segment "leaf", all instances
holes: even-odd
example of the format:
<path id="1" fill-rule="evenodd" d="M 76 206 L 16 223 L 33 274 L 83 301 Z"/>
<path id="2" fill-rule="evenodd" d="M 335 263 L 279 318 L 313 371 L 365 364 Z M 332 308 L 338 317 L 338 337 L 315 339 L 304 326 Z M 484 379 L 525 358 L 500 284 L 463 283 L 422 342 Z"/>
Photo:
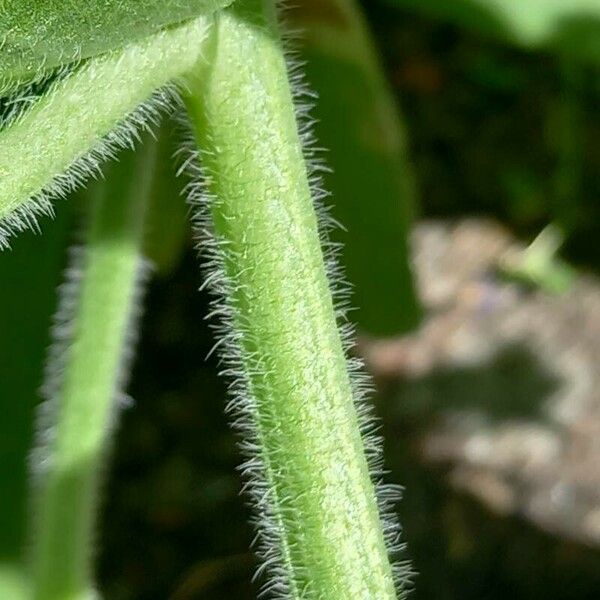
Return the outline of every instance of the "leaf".
<path id="1" fill-rule="evenodd" d="M 527 47 L 548 47 L 592 61 L 600 62 L 600 2 L 596 0 L 384 0 L 389 4 L 419 10 L 431 15 L 450 20 L 459 24 L 515 43 Z"/>
<path id="2" fill-rule="evenodd" d="M 563 294 L 569 291 L 576 278 L 576 271 L 567 263 L 557 256 L 564 239 L 562 231 L 555 225 L 548 225 L 524 251 L 508 254 L 504 259 L 501 265 L 501 271 L 509 278 L 536 286 L 551 294 Z"/>
<path id="3" fill-rule="evenodd" d="M 319 95 L 311 114 L 316 118 L 315 131 L 318 145 L 326 148 L 325 162 L 332 172 L 324 175 L 325 188 L 332 193 L 333 215 L 347 231 L 333 231 L 333 237 L 344 244 L 342 260 L 347 276 L 354 288 L 351 302 L 356 308 L 351 317 L 364 332 L 377 335 L 392 335 L 416 327 L 420 315 L 408 254 L 408 238 L 416 203 L 416 197 L 400 111 L 386 82 L 368 30 L 356 4 L 350 0 L 313 0 L 303 2 L 292 14 L 294 24 L 304 29 L 302 57 L 306 62 L 308 84 Z"/>
<path id="4" fill-rule="evenodd" d="M 61 65 L 111 51 L 137 41 L 162 29 L 201 15 L 208 14 L 231 3 L 232 0 L 92 0 L 4 0 L 0 5 L 0 89 L 3 83 L 35 79 L 42 73 L 47 72 Z"/>
<path id="5" fill-rule="evenodd" d="M 131 145 L 139 131 L 151 127 L 162 110 L 173 108 L 174 101 L 168 87 L 159 92 L 154 91 L 182 76 L 202 57 L 204 41 L 211 21 L 201 17 L 184 25 L 160 32 L 124 49 L 91 59 L 66 77 L 60 79 L 24 113 L 0 131 L 0 248 L 6 245 L 8 236 L 35 225 L 37 215 L 52 213 L 52 200 L 77 187 L 91 175 L 98 172 L 103 161 L 112 156 L 116 148 Z"/>
<path id="6" fill-rule="evenodd" d="M 27 232 L 14 242 L 12 251 L 0 253 L 0 401 L 0 496 L 2 503 L 0 520 L 0 598 L 17 598 L 15 591 L 6 591 L 11 584 L 10 572 L 15 579 L 23 567 L 21 563 L 25 545 L 25 516 L 27 505 L 27 459 L 32 441 L 34 408 L 39 400 L 38 390 L 42 383 L 45 349 L 49 342 L 49 329 L 56 302 L 56 290 L 66 255 L 73 203 L 69 202 L 61 206 L 54 221 L 49 224 L 43 237 Z"/>

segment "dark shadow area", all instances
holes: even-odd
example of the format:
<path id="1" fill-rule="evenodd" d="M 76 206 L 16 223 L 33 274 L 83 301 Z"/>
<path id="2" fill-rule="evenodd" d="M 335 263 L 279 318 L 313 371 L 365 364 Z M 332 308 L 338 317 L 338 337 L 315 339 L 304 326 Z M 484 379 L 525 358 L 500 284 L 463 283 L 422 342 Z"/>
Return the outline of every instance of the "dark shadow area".
<path id="1" fill-rule="evenodd" d="M 442 468 L 433 468 L 422 463 L 420 448 L 422 429 L 406 416 L 397 416 L 397 397 L 390 393 L 378 399 L 378 411 L 383 421 L 386 465 L 390 470 L 390 479 L 404 486 L 404 496 L 398 507 L 408 554 L 418 574 L 411 597 L 415 600 L 563 600 L 594 600 L 600 591 L 600 551 L 546 534 L 520 518 L 499 516 L 486 509 L 476 500 L 452 490 L 446 483 L 446 471 Z"/>
<path id="2" fill-rule="evenodd" d="M 445 0 L 385 0 L 385 4 L 405 10 L 416 10 L 429 18 L 448 21 L 492 38 L 506 40 L 511 40 L 515 37 L 505 22 L 498 16 L 497 12 L 486 7 L 480 2 L 469 0 L 454 0 L 450 2 Z"/>
<path id="3" fill-rule="evenodd" d="M 207 295 L 196 293 L 200 276 L 191 251 L 172 278 L 152 284 L 131 394 L 138 402 L 123 415 L 105 495 L 99 542 L 101 588 L 107 600 L 187 600 L 256 599 L 260 584 L 250 582 L 257 565 L 248 550 L 253 534 L 236 467 L 240 460 L 235 439 L 224 415 L 225 383 L 217 378 L 214 358 L 204 360 L 213 343 L 212 333 L 199 315 L 207 314 Z M 540 405 L 557 384 L 523 347 L 508 347 L 486 365 L 435 374 L 401 386 L 402 405 L 398 385 L 377 396 L 377 411 L 382 417 L 389 480 L 405 485 L 405 497 L 398 507 L 409 554 L 419 574 L 412 597 L 416 600 L 505 600 L 508 595 L 515 600 L 592 600 L 600 589 L 600 552 L 546 535 L 518 518 L 499 518 L 474 501 L 447 488 L 444 470 L 425 466 L 418 451 L 422 434 L 441 412 L 450 408 L 480 408 L 496 419 L 539 417 Z"/>
<path id="4" fill-rule="evenodd" d="M 423 377 L 403 380 L 397 383 L 396 406 L 399 415 L 431 424 L 433 416 L 453 411 L 473 409 L 481 412 L 492 422 L 516 419 L 544 419 L 542 407 L 550 395 L 559 388 L 561 381 L 556 375 L 548 371 L 531 350 L 524 345 L 515 344 L 502 347 L 492 359 L 479 365 L 451 368 L 441 367 Z"/>
<path id="5" fill-rule="evenodd" d="M 552 8 L 546 9 L 547 14 L 553 18 L 544 17 L 544 6 L 533 4 L 527 11 L 523 9 L 523 14 L 533 21 L 537 18 L 542 25 L 540 29 L 542 33 L 540 39 L 528 39 L 526 26 L 518 24 L 518 16 L 510 17 L 504 15 L 498 5 L 479 0 L 385 0 L 386 4 L 405 10 L 417 11 L 431 19 L 448 22 L 489 38 L 535 50 L 548 50 L 593 64 L 600 64 L 600 15 L 592 11 L 579 9 L 575 7 L 563 12 L 564 16 L 554 17 Z M 534 13 L 534 17 L 529 16 L 527 12 Z"/>
<path id="6" fill-rule="evenodd" d="M 481 6 L 472 6 L 472 2 L 442 2 L 431 0 L 419 11 L 408 3 L 389 1 L 363 3 L 407 125 L 409 153 L 414 166 L 423 217 L 475 214 L 498 217 L 523 239 L 532 239 L 548 222 L 557 222 L 569 230 L 564 255 L 574 262 L 597 270 L 600 265 L 599 227 L 600 219 L 599 187 L 600 155 L 596 141 L 600 133 L 596 107 L 598 103 L 598 61 L 576 61 L 568 47 L 583 46 L 578 52 L 593 52 L 600 40 L 597 17 L 576 16 L 560 21 L 546 49 L 536 52 L 502 41 L 503 25 L 489 16 L 480 19 Z M 565 76 L 565 64 L 579 71 L 580 84 L 574 98 Z M 557 172 L 564 168 L 571 174 L 567 200 L 560 196 Z M 565 167 L 563 151 L 572 143 L 578 148 L 575 158 L 576 168 Z M 460 18 L 431 18 L 434 5 L 441 11 L 461 13 Z M 459 25 L 464 12 L 473 16 L 473 27 Z M 569 121 L 572 114 L 580 115 L 577 128 Z M 566 206 L 569 213 L 569 223 L 562 223 Z"/>

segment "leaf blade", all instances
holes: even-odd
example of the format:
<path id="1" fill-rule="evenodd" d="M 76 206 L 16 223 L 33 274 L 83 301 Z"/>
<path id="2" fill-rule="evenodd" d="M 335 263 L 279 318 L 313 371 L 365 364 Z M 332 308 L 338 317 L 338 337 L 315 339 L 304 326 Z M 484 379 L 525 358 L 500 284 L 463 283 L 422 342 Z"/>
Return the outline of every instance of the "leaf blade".
<path id="1" fill-rule="evenodd" d="M 7 238 L 17 231 L 36 226 L 36 215 L 52 213 L 51 201 L 74 189 L 91 174 L 97 173 L 102 160 L 111 157 L 115 148 L 130 145 L 140 129 L 149 128 L 158 110 L 172 105 L 172 98 L 163 94 L 148 103 L 156 89 L 184 75 L 202 56 L 204 40 L 210 23 L 202 17 L 177 28 L 161 32 L 125 49 L 94 58 L 59 82 L 20 117 L 0 131 L 0 248 L 7 245 Z"/>
<path id="2" fill-rule="evenodd" d="M 291 13 L 295 23 L 304 31 L 301 54 L 306 63 L 307 80 L 319 96 L 311 114 L 315 117 L 316 138 L 327 151 L 325 158 L 330 171 L 323 175 L 326 189 L 332 191 L 333 205 L 331 212 L 344 228 L 332 231 L 332 238 L 344 244 L 340 260 L 353 287 L 352 302 L 355 307 L 351 316 L 362 331 L 372 335 L 389 336 L 410 330 L 418 324 L 421 314 L 409 261 L 408 238 L 418 202 L 400 111 L 385 78 L 366 24 L 357 4 L 350 0 L 318 0 L 302 3 Z"/>
<path id="3" fill-rule="evenodd" d="M 233 0 L 144 0 L 140 2 L 117 0 L 105 0 L 101 2 L 94 0 L 39 0 L 31 2 L 22 0 L 5 0 L 0 7 L 0 90 L 3 82 L 14 82 L 31 80 L 62 65 L 108 52 L 138 41 L 163 29 L 203 15 L 208 15 L 232 2 Z"/>

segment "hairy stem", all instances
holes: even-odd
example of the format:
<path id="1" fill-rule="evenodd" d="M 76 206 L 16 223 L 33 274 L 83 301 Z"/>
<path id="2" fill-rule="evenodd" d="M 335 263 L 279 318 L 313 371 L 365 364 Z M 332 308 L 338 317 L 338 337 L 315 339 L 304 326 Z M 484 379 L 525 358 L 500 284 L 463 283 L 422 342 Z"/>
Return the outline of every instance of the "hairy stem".
<path id="1" fill-rule="evenodd" d="M 200 18 L 188 24 L 162 32 L 120 51 L 92 59 L 67 77 L 60 80 L 23 115 L 0 132 L 0 249 L 4 245 L 9 234 L 35 224 L 35 214 L 51 212 L 50 199 L 74 188 L 90 174 L 98 170 L 101 160 L 114 153 L 114 146 L 129 144 L 138 126 L 147 126 L 155 111 L 155 106 L 150 105 L 129 120 L 126 127 L 110 132 L 141 103 L 149 99 L 155 89 L 184 74 L 200 59 L 207 30 L 207 20 Z"/>
<path id="2" fill-rule="evenodd" d="M 273 0 L 240 0 L 217 16 L 209 74 L 199 67 L 198 81 L 190 81 L 189 110 L 196 132 L 211 195 L 212 226 L 216 242 L 213 258 L 223 266 L 222 279 L 209 275 L 217 290 L 225 293 L 227 305 L 215 310 L 230 317 L 231 332 L 221 345 L 227 370 L 238 383 L 232 407 L 247 435 L 243 445 L 250 457 L 245 467 L 258 513 L 262 557 L 270 577 L 267 587 L 278 597 L 333 599 L 395 598 L 394 583 L 355 404 L 356 395 L 336 317 L 320 243 L 319 227 L 314 207 L 277 24 Z"/>
<path id="3" fill-rule="evenodd" d="M 136 315 L 144 266 L 142 257 L 143 227 L 154 157 L 155 144 L 147 144 L 140 153 L 123 155 L 120 163 L 111 166 L 106 181 L 95 185 L 88 199 L 92 202 L 90 223 L 84 246 L 74 258 L 63 290 L 62 303 L 54 330 L 54 345 L 51 351 L 45 387 L 46 402 L 42 407 L 40 430 L 41 442 L 33 457 L 36 483 L 32 534 L 34 598 L 38 600 L 77 600 L 94 596 L 90 560 L 93 546 L 94 510 L 97 503 L 99 473 L 108 438 L 115 419 L 115 403 L 122 392 L 133 343 L 133 319 Z"/>

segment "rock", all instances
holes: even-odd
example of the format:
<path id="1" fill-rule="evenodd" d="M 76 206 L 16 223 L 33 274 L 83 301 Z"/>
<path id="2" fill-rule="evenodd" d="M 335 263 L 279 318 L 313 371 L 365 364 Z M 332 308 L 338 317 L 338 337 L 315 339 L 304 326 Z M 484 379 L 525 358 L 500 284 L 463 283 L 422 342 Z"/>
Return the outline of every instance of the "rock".
<path id="1" fill-rule="evenodd" d="M 524 249 L 502 226 L 487 220 L 470 219 L 451 224 L 431 221 L 420 224 L 412 237 L 414 264 L 421 297 L 429 315 L 424 325 L 412 335 L 393 340 L 362 341 L 361 348 L 368 365 L 378 379 L 403 381 L 400 403 L 420 404 L 424 415 L 431 415 L 429 428 L 421 435 L 422 458 L 431 463 L 448 465 L 450 484 L 475 496 L 493 510 L 503 514 L 519 514 L 547 531 L 600 547 L 600 281 L 591 275 L 579 274 L 568 292 L 557 296 L 501 278 L 498 268 L 507 254 Z"/>

